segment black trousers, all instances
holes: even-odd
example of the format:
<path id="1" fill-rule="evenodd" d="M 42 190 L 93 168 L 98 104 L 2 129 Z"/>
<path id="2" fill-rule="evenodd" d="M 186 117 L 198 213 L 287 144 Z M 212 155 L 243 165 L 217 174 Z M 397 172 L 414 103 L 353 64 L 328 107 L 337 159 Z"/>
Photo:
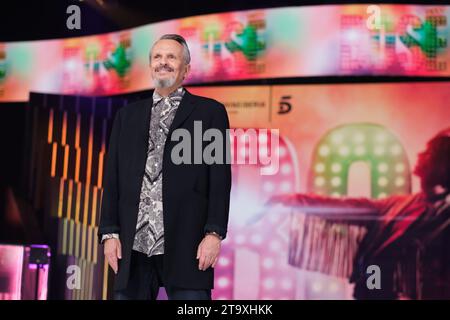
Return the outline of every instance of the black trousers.
<path id="1" fill-rule="evenodd" d="M 169 300 L 211 300 L 211 290 L 207 289 L 203 290 L 179 288 L 167 286 L 164 285 L 162 280 L 163 268 L 163 255 L 157 255 L 149 257 L 142 253 L 133 250 L 131 255 L 130 276 L 127 287 L 127 289 L 115 291 L 114 298 L 116 300 L 156 300 L 158 293 L 160 287 L 164 286 L 167 294 Z"/>

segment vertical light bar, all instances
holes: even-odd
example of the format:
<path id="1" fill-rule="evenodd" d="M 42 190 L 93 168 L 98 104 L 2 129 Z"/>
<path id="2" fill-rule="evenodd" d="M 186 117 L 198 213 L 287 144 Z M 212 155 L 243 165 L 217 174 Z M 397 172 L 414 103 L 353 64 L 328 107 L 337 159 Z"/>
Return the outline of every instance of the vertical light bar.
<path id="1" fill-rule="evenodd" d="M 76 223 L 79 223 L 80 221 L 80 212 L 81 196 L 82 184 L 79 182 L 77 182 L 77 194 L 75 208 L 75 219 Z"/>
<path id="2" fill-rule="evenodd" d="M 102 296 L 102 300 L 107 300 L 108 283 L 108 279 L 109 265 L 106 258 L 103 262 L 104 267 L 103 272 L 103 281 Z"/>
<path id="3" fill-rule="evenodd" d="M 89 206 L 88 208 L 89 203 L 90 189 L 91 189 L 88 183 L 87 185 L 86 183 L 85 188 L 84 205 L 83 219 L 83 223 L 84 225 L 88 225 L 88 221 L 87 223 L 88 218 L 88 214 Z"/>
<path id="4" fill-rule="evenodd" d="M 93 246 L 94 251 L 93 258 L 93 263 L 97 264 L 98 262 L 98 242 L 96 236 L 98 232 L 98 227 L 95 227 L 94 230 L 94 239 Z"/>
<path id="5" fill-rule="evenodd" d="M 82 236 L 81 249 L 81 253 L 80 258 L 82 259 L 86 259 L 86 232 L 87 226 L 84 224 L 82 224 Z"/>
<path id="6" fill-rule="evenodd" d="M 74 230 L 74 225 L 73 220 L 69 220 L 68 218 L 69 228 L 69 247 L 68 254 L 73 256 L 74 254 L 73 248 Z"/>
<path id="7" fill-rule="evenodd" d="M 93 263 L 88 263 L 89 269 L 88 279 L 88 283 L 87 287 L 88 291 L 87 299 L 89 300 L 93 300 L 92 294 L 93 284 L 93 272 L 94 270 L 93 265 L 94 267 Z"/>
<path id="8" fill-rule="evenodd" d="M 63 174 L 63 178 L 66 179 L 67 179 L 68 168 L 69 152 L 69 146 L 67 145 L 65 145 L 64 150 L 64 157 Z"/>
<path id="9" fill-rule="evenodd" d="M 73 192 L 73 180 L 69 179 L 71 180 L 68 180 L 68 189 L 67 206 L 67 219 L 71 219 L 72 202 Z"/>
<path id="10" fill-rule="evenodd" d="M 48 130 L 48 143 L 50 144 L 52 142 L 53 128 L 53 123 L 54 113 L 52 107 L 49 111 L 49 115 Z"/>
<path id="11" fill-rule="evenodd" d="M 88 185 L 91 183 L 92 165 L 93 138 L 94 124 L 94 116 L 92 115 L 90 119 L 89 139 L 88 146 L 87 166 L 87 170 L 86 183 Z"/>
<path id="12" fill-rule="evenodd" d="M 63 205 L 64 187 L 64 181 L 61 177 L 60 180 L 60 184 L 58 198 L 58 213 L 57 213 L 59 218 L 61 218 L 63 216 L 62 211 Z"/>
<path id="13" fill-rule="evenodd" d="M 79 182 L 80 166 L 81 149 L 77 147 L 76 150 L 76 155 L 75 172 L 75 181 L 78 182 Z"/>
<path id="14" fill-rule="evenodd" d="M 77 222 L 75 222 L 75 228 L 76 226 L 75 233 L 75 250 L 74 255 L 77 257 L 81 256 L 80 255 L 80 224 Z"/>
<path id="15" fill-rule="evenodd" d="M 106 135 L 107 121 L 105 118 L 103 121 L 102 133 L 102 137 L 101 148 L 99 155 L 98 177 L 98 183 L 97 181 L 98 188 L 102 188 L 103 170 L 104 162 L 104 158 L 106 150 Z"/>
<path id="16" fill-rule="evenodd" d="M 102 186 L 103 173 L 104 157 L 104 153 L 103 151 L 99 153 L 99 158 L 98 173 L 98 177 L 97 184 L 98 188 L 101 188 Z"/>
<path id="17" fill-rule="evenodd" d="M 92 228 L 89 226 L 87 226 L 88 239 L 87 244 L 87 261 L 92 261 Z"/>
<path id="18" fill-rule="evenodd" d="M 75 181 L 79 183 L 80 163 L 81 152 L 80 145 L 80 123 L 81 119 L 80 114 L 77 114 L 76 126 L 75 139 L 76 160 L 75 169 Z"/>
<path id="19" fill-rule="evenodd" d="M 56 168 L 57 150 L 57 143 L 53 143 L 52 146 L 52 153 L 51 170 L 51 177 L 55 177 L 56 173 Z"/>
<path id="20" fill-rule="evenodd" d="M 97 200 L 98 190 L 97 186 L 94 186 L 93 189 L 92 209 L 91 214 L 91 227 L 95 227 L 96 220 L 97 206 Z"/>
<path id="21" fill-rule="evenodd" d="M 75 139 L 75 148 L 79 148 L 80 146 L 79 141 L 80 143 L 80 133 L 81 119 L 80 114 L 77 114 L 76 126 Z"/>
<path id="22" fill-rule="evenodd" d="M 67 111 L 64 111 L 63 116 L 62 133 L 62 139 L 61 143 L 64 147 L 66 145 L 67 131 Z"/>
<path id="23" fill-rule="evenodd" d="M 61 254 L 64 255 L 66 255 L 67 249 L 66 251 L 67 239 L 67 220 L 65 219 L 63 219 L 63 227 L 62 244 L 62 250 Z"/>

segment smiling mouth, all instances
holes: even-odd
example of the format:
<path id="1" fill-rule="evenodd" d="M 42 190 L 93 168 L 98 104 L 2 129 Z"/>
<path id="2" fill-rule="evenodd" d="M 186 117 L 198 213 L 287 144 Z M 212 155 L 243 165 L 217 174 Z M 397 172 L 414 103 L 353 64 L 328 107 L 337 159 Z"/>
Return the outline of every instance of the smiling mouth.
<path id="1" fill-rule="evenodd" d="M 174 70 L 168 66 L 159 66 L 155 68 L 155 71 L 159 73 L 166 73 L 171 72 Z"/>
<path id="2" fill-rule="evenodd" d="M 171 76 L 172 72 L 173 71 L 161 70 L 159 71 L 158 71 L 155 73 L 159 76 Z"/>

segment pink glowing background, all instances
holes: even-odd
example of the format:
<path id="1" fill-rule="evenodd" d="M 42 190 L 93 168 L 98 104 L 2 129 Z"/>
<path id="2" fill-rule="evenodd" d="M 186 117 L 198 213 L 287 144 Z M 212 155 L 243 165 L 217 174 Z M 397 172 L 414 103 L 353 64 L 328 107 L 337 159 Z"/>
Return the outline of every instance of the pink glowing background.
<path id="1" fill-rule="evenodd" d="M 152 43 L 165 33 L 179 33 L 185 37 L 190 47 L 192 59 L 192 71 L 187 80 L 188 84 L 247 79 L 340 75 L 393 75 L 448 76 L 450 55 L 448 47 L 450 6 L 388 5 L 379 5 L 380 20 L 373 24 L 367 5 L 329 5 L 251 10 L 182 18 L 153 24 L 113 33 L 60 40 L 4 43 L 0 45 L 0 101 L 27 101 L 29 91 L 66 94 L 107 95 L 149 89 L 152 85 L 148 70 L 148 56 Z"/>
<path id="2" fill-rule="evenodd" d="M 267 128 L 280 129 L 280 170 L 275 176 L 261 176 L 257 165 L 233 165 L 233 182 L 230 215 L 229 236 L 224 242 L 223 251 L 217 270 L 214 297 L 218 299 L 351 299 L 352 289 L 347 279 L 298 269 L 288 264 L 290 216 L 276 209 L 267 209 L 263 205 L 273 193 L 308 192 L 307 178 L 313 168 L 312 157 L 314 149 L 322 137 L 330 130 L 339 126 L 360 123 L 368 123 L 380 125 L 399 140 L 405 151 L 410 166 L 414 167 L 417 160 L 416 154 L 424 148 L 427 141 L 439 131 L 450 126 L 450 110 L 447 103 L 450 97 L 450 83 L 405 83 L 395 84 L 288 85 L 284 86 L 190 88 L 193 93 L 208 96 L 223 102 L 227 107 L 232 128 Z M 366 166 L 358 169 L 358 174 L 349 178 L 348 195 L 370 197 L 370 169 Z M 289 113 L 279 114 L 281 100 L 286 101 L 286 96 L 292 107 Z M 412 175 L 412 193 L 419 190 L 418 179 Z M 255 224 L 250 220 L 262 212 L 266 214 Z"/>

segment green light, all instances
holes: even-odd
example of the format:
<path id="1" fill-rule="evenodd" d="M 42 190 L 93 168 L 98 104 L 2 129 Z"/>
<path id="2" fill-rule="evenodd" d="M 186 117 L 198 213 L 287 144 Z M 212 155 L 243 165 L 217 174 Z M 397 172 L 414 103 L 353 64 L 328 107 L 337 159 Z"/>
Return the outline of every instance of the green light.
<path id="1" fill-rule="evenodd" d="M 339 133 L 336 133 L 332 135 L 331 140 L 334 144 L 341 144 L 343 141 L 343 135 Z"/>
<path id="2" fill-rule="evenodd" d="M 354 142 L 359 144 L 364 142 L 365 140 L 365 135 L 363 133 L 359 132 L 358 133 L 357 132 L 353 138 L 353 140 Z"/>
<path id="3" fill-rule="evenodd" d="M 405 183 L 405 179 L 402 177 L 397 177 L 395 181 L 395 185 L 398 187 L 400 187 L 404 185 Z"/>
<path id="4" fill-rule="evenodd" d="M 337 187 L 341 185 L 341 179 L 338 177 L 333 177 L 331 181 L 332 186 Z"/>
<path id="5" fill-rule="evenodd" d="M 364 146 L 360 145 L 361 146 L 357 146 L 355 149 L 355 153 L 357 156 L 361 156 L 365 154 L 366 152 L 366 150 Z"/>
<path id="6" fill-rule="evenodd" d="M 322 163 L 317 163 L 315 166 L 315 171 L 318 173 L 323 173 L 325 170 L 325 165 Z"/>
<path id="7" fill-rule="evenodd" d="M 331 169 L 333 173 L 337 173 L 341 171 L 342 170 L 342 166 L 338 163 L 333 163 Z"/>
<path id="8" fill-rule="evenodd" d="M 324 177 L 320 176 L 316 177 L 315 181 L 315 185 L 319 187 L 321 187 L 325 184 L 325 180 Z"/>
<path id="9" fill-rule="evenodd" d="M 326 145 L 322 145 L 324 146 L 321 146 L 319 150 L 319 154 L 324 157 L 328 155 L 329 155 L 330 151 L 330 148 Z"/>
<path id="10" fill-rule="evenodd" d="M 380 163 L 378 166 L 378 171 L 381 173 L 383 173 L 387 172 L 388 168 L 388 165 L 384 162 Z"/>
<path id="11" fill-rule="evenodd" d="M 380 177 L 378 180 L 378 185 L 382 187 L 385 187 L 388 183 L 388 179 L 385 177 Z"/>
<path id="12" fill-rule="evenodd" d="M 339 149 L 339 153 L 341 156 L 345 156 L 349 155 L 350 152 L 349 147 L 345 146 L 341 146 Z"/>
<path id="13" fill-rule="evenodd" d="M 401 146 L 397 144 L 396 144 L 392 146 L 391 146 L 390 150 L 391 154 L 396 156 L 400 154 L 401 154 L 402 150 Z"/>
<path id="14" fill-rule="evenodd" d="M 374 152 L 375 155 L 380 156 L 385 154 L 385 150 L 384 146 L 379 145 L 375 147 Z"/>
<path id="15" fill-rule="evenodd" d="M 398 173 L 400 173 L 404 172 L 405 168 L 405 165 L 402 163 L 397 163 L 395 167 L 395 171 Z"/>

